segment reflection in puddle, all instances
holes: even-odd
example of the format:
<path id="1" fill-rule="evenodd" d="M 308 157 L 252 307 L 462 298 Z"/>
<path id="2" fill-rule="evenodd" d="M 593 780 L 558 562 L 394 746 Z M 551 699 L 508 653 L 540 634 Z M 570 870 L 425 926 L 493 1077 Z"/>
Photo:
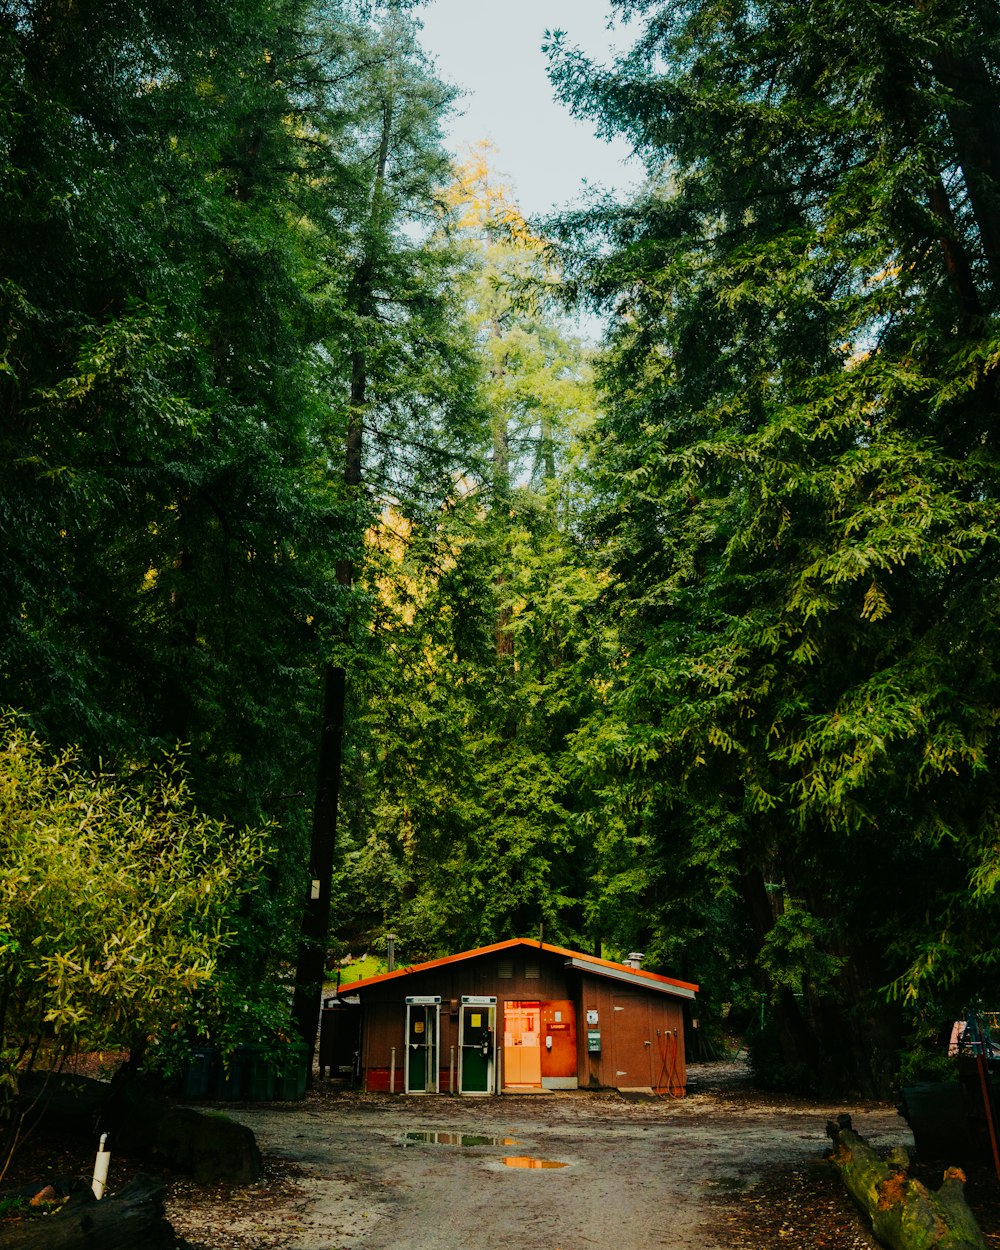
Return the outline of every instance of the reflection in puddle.
<path id="1" fill-rule="evenodd" d="M 559 1162 L 534 1158 L 526 1156 L 505 1157 L 503 1162 L 506 1166 L 516 1168 L 545 1169 L 555 1169 L 567 1166 L 566 1162 Z"/>
<path id="2" fill-rule="evenodd" d="M 404 1141 L 464 1147 L 475 1147 L 492 1145 L 497 1146 L 510 1146 L 523 1144 L 513 1137 L 501 1137 L 438 1131 L 411 1131 L 404 1134 Z"/>

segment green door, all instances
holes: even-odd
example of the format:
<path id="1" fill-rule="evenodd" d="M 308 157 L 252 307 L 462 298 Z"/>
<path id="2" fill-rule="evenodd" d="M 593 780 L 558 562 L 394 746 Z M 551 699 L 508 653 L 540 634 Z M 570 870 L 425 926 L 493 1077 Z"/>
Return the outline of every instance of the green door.
<path id="1" fill-rule="evenodd" d="M 460 1093 L 465 1094 L 486 1094 L 492 1092 L 495 1042 L 495 999 L 488 1002 L 463 1003 L 461 1011 L 461 1054 Z"/>
<path id="2" fill-rule="evenodd" d="M 437 1042 L 439 1007 L 437 1003 L 416 1003 L 407 1001 L 407 1029 L 405 1089 L 407 1093 L 437 1093 Z"/>

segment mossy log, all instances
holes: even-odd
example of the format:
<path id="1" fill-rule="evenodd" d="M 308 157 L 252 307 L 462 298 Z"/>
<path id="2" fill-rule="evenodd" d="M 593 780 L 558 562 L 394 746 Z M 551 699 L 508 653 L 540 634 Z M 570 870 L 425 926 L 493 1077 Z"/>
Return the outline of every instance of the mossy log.
<path id="1" fill-rule="evenodd" d="M 838 1169 L 850 1194 L 869 1220 L 876 1238 L 892 1250 L 986 1250 L 986 1244 L 964 1196 L 964 1174 L 958 1168 L 947 1168 L 941 1188 L 933 1192 L 909 1174 L 909 1160 L 904 1149 L 895 1150 L 884 1160 L 852 1129 L 850 1117 L 845 1115 L 826 1127 L 833 1143 L 832 1160 Z"/>
<path id="2" fill-rule="evenodd" d="M 164 1183 L 141 1174 L 114 1196 L 97 1201 L 86 1186 L 72 1195 L 63 1208 L 56 1213 L 5 1221 L 0 1232 L 0 1243 L 4 1250 L 180 1250 L 188 1244 L 178 1237 L 164 1215 Z"/>

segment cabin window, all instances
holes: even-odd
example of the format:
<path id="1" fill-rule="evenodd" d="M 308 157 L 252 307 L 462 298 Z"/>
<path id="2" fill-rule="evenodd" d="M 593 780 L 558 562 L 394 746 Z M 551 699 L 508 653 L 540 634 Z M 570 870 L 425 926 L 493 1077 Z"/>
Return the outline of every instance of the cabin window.
<path id="1" fill-rule="evenodd" d="M 500 959 L 498 967 L 498 976 L 502 979 L 513 979 L 513 959 Z"/>
<path id="2" fill-rule="evenodd" d="M 540 975 L 540 970 L 538 962 L 528 962 L 525 966 L 525 972 L 524 974 L 526 979 L 539 979 Z"/>

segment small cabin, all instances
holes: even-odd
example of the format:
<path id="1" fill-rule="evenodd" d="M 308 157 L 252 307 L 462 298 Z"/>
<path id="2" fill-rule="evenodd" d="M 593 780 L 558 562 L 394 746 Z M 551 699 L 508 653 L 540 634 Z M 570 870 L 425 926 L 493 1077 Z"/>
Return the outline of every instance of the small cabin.
<path id="1" fill-rule="evenodd" d="M 514 939 L 396 970 L 346 986 L 328 1007 L 350 1031 L 357 1047 L 361 1080 L 364 1090 L 414 1094 L 452 1093 L 478 1095 L 600 1088 L 641 1089 L 679 1096 L 686 1090 L 683 1007 L 694 1000 L 698 986 L 631 966 L 527 939 Z"/>

